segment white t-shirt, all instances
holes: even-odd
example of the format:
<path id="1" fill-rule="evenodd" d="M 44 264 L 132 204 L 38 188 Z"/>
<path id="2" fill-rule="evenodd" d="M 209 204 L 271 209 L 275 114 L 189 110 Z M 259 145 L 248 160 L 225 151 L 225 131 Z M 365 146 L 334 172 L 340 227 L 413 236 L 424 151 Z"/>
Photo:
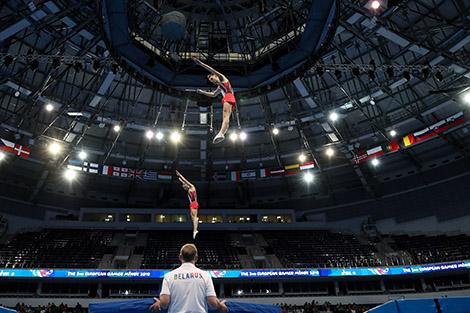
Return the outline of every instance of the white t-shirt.
<path id="1" fill-rule="evenodd" d="M 168 309 L 168 313 L 207 313 L 208 311 L 207 296 L 216 296 L 212 279 L 207 272 L 197 268 L 193 263 L 183 263 L 180 267 L 166 274 L 163 280 L 160 295 L 170 295 L 170 303 Z"/>

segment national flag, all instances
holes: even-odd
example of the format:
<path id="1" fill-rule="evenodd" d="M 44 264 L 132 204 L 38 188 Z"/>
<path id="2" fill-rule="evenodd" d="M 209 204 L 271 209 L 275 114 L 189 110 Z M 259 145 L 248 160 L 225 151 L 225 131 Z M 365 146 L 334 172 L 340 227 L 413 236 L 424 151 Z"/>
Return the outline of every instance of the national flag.
<path id="1" fill-rule="evenodd" d="M 400 150 L 400 146 L 397 140 L 395 139 L 394 139 L 390 141 L 390 143 L 385 146 L 385 150 L 388 152 L 395 152 Z"/>
<path id="2" fill-rule="evenodd" d="M 15 143 L 12 142 L 7 140 L 3 139 L 0 138 L 0 149 L 4 151 L 10 152 L 11 153 L 15 153 Z"/>
<path id="3" fill-rule="evenodd" d="M 269 170 L 269 175 L 272 176 L 283 176 L 285 172 L 285 169 L 281 168 L 283 169 L 275 169 Z"/>
<path id="4" fill-rule="evenodd" d="M 83 162 L 82 171 L 90 173 L 97 174 L 99 169 L 99 164 L 95 163 L 87 162 Z"/>
<path id="5" fill-rule="evenodd" d="M 464 115 L 462 111 L 458 113 L 453 115 L 440 122 L 435 124 L 429 127 L 434 131 L 435 135 L 442 133 L 459 125 L 464 123 L 465 121 Z"/>
<path id="6" fill-rule="evenodd" d="M 305 170 L 312 169 L 315 167 L 315 163 L 313 162 L 308 162 L 300 165 L 300 169 L 301 171 Z"/>
<path id="7" fill-rule="evenodd" d="M 29 158 L 30 153 L 30 149 L 27 148 L 22 146 L 23 145 L 15 144 L 14 147 L 14 152 L 17 156 L 27 158 Z"/>
<path id="8" fill-rule="evenodd" d="M 375 147 L 366 151 L 368 158 L 375 158 L 381 156 L 385 154 L 385 152 L 381 146 L 376 146 L 378 147 Z"/>
<path id="9" fill-rule="evenodd" d="M 68 163 L 67 168 L 70 169 L 77 171 L 82 171 L 82 167 L 80 166 L 75 165 L 71 164 L 69 164 Z"/>
<path id="10" fill-rule="evenodd" d="M 213 180 L 216 181 L 226 181 L 227 179 L 227 173 L 225 172 L 215 172 L 213 175 Z"/>
<path id="11" fill-rule="evenodd" d="M 241 178 L 240 171 L 231 171 L 229 174 L 230 180 L 233 181 L 240 181 Z"/>
<path id="12" fill-rule="evenodd" d="M 121 177 L 128 177 L 128 173 L 129 169 L 124 167 L 112 167 L 112 176 Z"/>
<path id="13" fill-rule="evenodd" d="M 159 172 L 157 177 L 158 177 L 159 180 L 165 180 L 167 181 L 172 179 L 172 174 L 168 172 Z"/>
<path id="14" fill-rule="evenodd" d="M 368 158 L 368 154 L 366 152 L 362 151 L 361 151 L 354 154 L 354 158 L 353 159 L 355 164 L 359 164 L 365 162 Z"/>
<path id="15" fill-rule="evenodd" d="M 143 179 L 144 173 L 144 171 L 143 170 L 129 169 L 128 174 L 130 178 Z"/>
<path id="16" fill-rule="evenodd" d="M 242 180 L 245 179 L 256 179 L 256 170 L 245 170 L 240 173 L 240 176 Z"/>
<path id="17" fill-rule="evenodd" d="M 405 147 L 407 147 L 413 145 L 415 143 L 415 139 L 413 134 L 408 134 L 407 136 L 403 137 L 403 143 Z"/>
<path id="18" fill-rule="evenodd" d="M 435 136 L 438 135 L 429 127 L 426 128 L 417 132 L 413 133 L 413 135 L 415 142 L 413 143 L 417 143 L 425 140 Z M 445 121 L 442 121 L 438 123 L 441 125 L 445 124 Z"/>
<path id="19" fill-rule="evenodd" d="M 444 126 L 449 128 L 447 129 L 449 129 L 464 123 L 465 121 L 465 117 L 463 112 L 459 112 L 451 116 L 446 119 L 446 126 Z"/>
<path id="20" fill-rule="evenodd" d="M 269 176 L 269 170 L 268 170 L 264 168 L 260 169 L 259 170 L 259 176 L 260 178 L 264 178 Z"/>
<path id="21" fill-rule="evenodd" d="M 113 168 L 112 166 L 104 165 L 103 165 L 101 169 L 101 174 L 111 176 L 113 176 Z"/>
<path id="22" fill-rule="evenodd" d="M 143 174 L 143 178 L 144 180 L 155 181 L 157 180 L 157 172 L 155 171 L 149 171 L 145 170 Z"/>
<path id="23" fill-rule="evenodd" d="M 5 139 L 1 139 L 0 137 L 0 150 L 1 150 L 12 153 L 20 157 L 28 158 L 30 154 L 30 149 L 23 146 L 7 140 Z"/>
<path id="24" fill-rule="evenodd" d="M 376 158 L 385 154 L 385 152 L 381 146 L 379 146 L 366 150 L 365 152 L 363 151 L 357 153 L 354 157 L 354 161 L 357 165 L 358 164 L 365 162 L 370 159 Z"/>
<path id="25" fill-rule="evenodd" d="M 285 166 L 285 174 L 288 175 L 292 175 L 297 174 L 300 170 L 300 165 L 298 164 L 293 164 L 295 165 L 291 165 Z"/>

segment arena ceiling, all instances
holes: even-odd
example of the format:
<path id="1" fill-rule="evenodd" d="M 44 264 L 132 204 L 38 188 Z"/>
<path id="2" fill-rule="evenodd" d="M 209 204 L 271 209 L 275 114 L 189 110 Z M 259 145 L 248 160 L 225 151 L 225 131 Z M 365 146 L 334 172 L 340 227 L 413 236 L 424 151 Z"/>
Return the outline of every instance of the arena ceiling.
<path id="1" fill-rule="evenodd" d="M 80 151 L 87 151 L 87 161 L 98 164 L 167 173 L 177 168 L 199 184 L 203 204 L 210 206 L 263 206 L 293 199 L 308 199 L 310 206 L 337 203 L 343 195 L 352 201 L 396 191 L 387 187 L 390 181 L 407 188 L 430 183 L 433 178 L 425 173 L 439 167 L 461 164 L 457 169 L 447 171 L 449 176 L 467 170 L 469 137 L 467 92 L 470 78 L 469 54 L 470 42 L 469 16 L 470 2 L 460 0 L 439 0 L 381 1 L 381 7 L 373 11 L 369 1 L 340 1 L 333 24 L 334 35 L 312 60 L 312 66 L 259 89 L 249 85 L 239 98 L 239 126 L 234 118 L 231 132 L 247 133 L 246 140 L 233 142 L 228 138 L 221 144 L 213 146 L 210 122 L 213 115 L 213 127 L 217 131 L 221 116 L 221 106 L 213 105 L 213 112 L 201 109 L 194 103 L 207 100 L 167 88 L 129 67 L 111 46 L 103 31 L 102 18 L 98 1 L 32 1 L 6 0 L 0 10 L 0 106 L 1 138 L 31 150 L 28 158 L 7 156 L 1 167 L 2 195 L 31 201 L 61 205 L 66 195 L 74 206 L 113 202 L 117 205 L 183 205 L 185 200 L 175 186 L 163 180 L 149 181 L 83 173 L 73 188 L 62 180 L 63 167 L 77 159 Z M 285 16 L 295 13 L 301 14 L 291 21 L 297 21 L 314 1 L 181 1 L 136 1 L 136 5 L 155 15 L 175 10 L 183 12 L 190 20 L 235 21 L 262 19 L 264 24 L 299 26 L 286 23 Z M 301 175 L 286 175 L 292 165 L 314 162 L 314 182 L 306 185 Z M 224 68 L 241 77 L 240 62 L 228 59 L 214 61 L 214 65 Z M 275 72 L 284 66 L 275 61 L 280 56 L 272 52 L 260 60 Z M 142 23 L 142 31 L 158 44 L 160 38 L 152 32 L 159 26 Z M 231 182 L 231 177 L 250 170 L 255 170 L 257 178 Z M 422 142 L 410 145 L 405 137 L 411 134 L 421 135 L 424 130 L 426 137 Z M 46 149 L 52 142 L 60 144 L 63 150 L 54 157 Z M 180 144 L 171 143 L 170 136 L 177 129 L 182 137 Z M 275 50 L 282 54 L 292 50 L 283 40 Z M 145 138 L 148 131 L 163 133 L 163 140 Z M 275 178 L 263 176 L 284 168 L 285 174 Z M 210 61 L 215 53 L 209 45 L 203 55 Z M 408 176 L 413 177 L 413 185 L 398 183 Z M 455 124 L 452 117 L 461 112 L 465 117 Z M 204 75 L 198 69 L 189 68 L 191 75 Z M 178 65 L 179 58 L 168 59 L 172 66 Z M 145 62 L 160 62 L 159 58 L 148 58 Z M 265 37 L 274 39 L 275 29 Z M 299 161 L 299 154 L 307 156 L 305 161 Z M 117 124 L 122 128 L 117 133 L 113 129 Z M 181 71 L 192 66 L 187 61 Z M 330 120 L 334 111 L 338 120 Z M 381 164 L 371 164 L 376 158 Z M 220 48 L 216 40 L 213 47 Z"/>

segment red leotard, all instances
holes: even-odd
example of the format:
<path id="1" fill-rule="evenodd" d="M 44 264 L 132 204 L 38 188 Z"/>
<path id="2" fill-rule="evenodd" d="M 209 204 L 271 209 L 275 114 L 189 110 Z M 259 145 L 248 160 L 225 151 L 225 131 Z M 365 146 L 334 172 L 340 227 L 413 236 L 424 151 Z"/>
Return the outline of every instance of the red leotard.
<path id="1" fill-rule="evenodd" d="M 218 86 L 223 96 L 222 101 L 222 105 L 226 102 L 232 105 L 232 111 L 234 111 L 236 107 L 236 100 L 235 98 L 233 89 L 229 81 L 227 81 Z"/>
<path id="2" fill-rule="evenodd" d="M 188 196 L 190 203 L 189 208 L 191 209 L 195 209 L 197 210 L 199 206 L 197 199 L 197 195 L 196 191 L 188 191 Z"/>

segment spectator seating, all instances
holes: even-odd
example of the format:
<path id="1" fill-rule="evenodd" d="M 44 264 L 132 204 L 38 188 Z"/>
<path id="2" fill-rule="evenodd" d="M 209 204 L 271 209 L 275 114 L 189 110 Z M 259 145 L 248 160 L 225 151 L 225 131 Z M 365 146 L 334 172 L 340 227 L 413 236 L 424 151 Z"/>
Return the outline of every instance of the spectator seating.
<path id="1" fill-rule="evenodd" d="M 63 229 L 51 229 L 34 232 L 30 232 L 22 233 L 17 235 L 5 245 L 0 245 L 0 268 L 96 268 L 106 251 L 108 245 L 112 238 L 112 232 L 108 231 Z"/>
<path id="2" fill-rule="evenodd" d="M 291 230 L 287 231 L 258 231 L 256 237 L 261 239 L 266 254 L 277 256 L 283 267 L 290 268 L 366 267 L 436 263 L 461 260 L 470 260 L 470 236 L 463 235 L 449 236 L 410 236 L 406 235 L 385 237 L 393 251 L 390 255 L 406 256 L 406 258 L 392 258 L 376 251 L 375 247 L 351 234 L 336 233 L 324 230 Z M 0 268 L 97 268 L 104 255 L 116 253 L 116 246 L 125 247 L 127 244 L 118 240 L 124 232 L 105 230 L 46 229 L 41 231 L 35 231 L 18 234 L 0 247 Z M 179 249 L 184 243 L 193 242 L 190 231 L 138 231 L 145 234 L 146 241 L 129 249 L 122 250 L 141 257 L 133 266 L 145 269 L 172 269 L 179 265 Z M 237 269 L 241 267 L 239 253 L 248 251 L 241 248 L 236 236 L 224 231 L 201 231 L 198 236 L 196 243 L 199 250 L 199 267 L 206 269 Z"/>
<path id="3" fill-rule="evenodd" d="M 376 258 L 372 247 L 366 244 L 361 244 L 354 235 L 337 233 L 321 230 L 294 230 L 296 231 L 272 232 L 263 232 L 262 234 L 283 265 L 290 268 L 307 268 L 312 267 L 316 268 L 333 267 L 354 267 L 375 266 L 380 265 L 378 259 Z"/>
<path id="4" fill-rule="evenodd" d="M 400 236 L 390 236 L 395 242 L 393 246 L 394 250 L 399 251 L 406 251 L 411 255 L 414 264 L 436 263 L 445 261 L 470 260 L 470 236 L 463 235 L 449 236 L 442 235 L 438 236 L 414 236 L 402 235 Z"/>
<path id="5" fill-rule="evenodd" d="M 141 268 L 174 268 L 179 265 L 178 255 L 180 247 L 184 244 L 190 241 L 187 233 L 179 231 L 151 231 L 148 236 L 147 245 L 144 249 L 143 256 L 143 260 Z M 210 232 L 200 232 L 198 235 L 197 244 L 199 255 L 198 266 L 205 269 L 226 268 L 240 268 L 240 262 L 237 255 L 237 248 L 230 243 L 230 235 L 226 232 L 220 232 L 212 231 Z"/>

